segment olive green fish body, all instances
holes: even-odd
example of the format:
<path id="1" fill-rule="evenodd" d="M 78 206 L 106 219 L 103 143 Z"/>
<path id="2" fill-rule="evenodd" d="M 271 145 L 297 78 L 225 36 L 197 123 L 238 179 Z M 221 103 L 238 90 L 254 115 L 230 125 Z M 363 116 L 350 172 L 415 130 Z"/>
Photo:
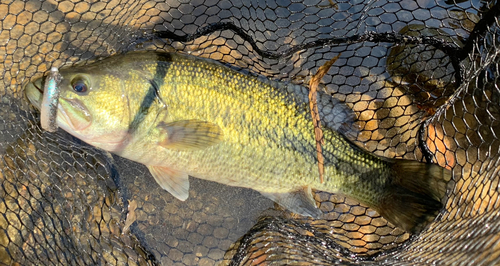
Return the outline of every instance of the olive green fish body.
<path id="1" fill-rule="evenodd" d="M 362 151 L 349 143 L 335 131 L 324 128 L 325 183 L 320 185 L 313 126 L 308 107 L 308 90 L 300 86 L 267 81 L 232 71 L 223 66 L 198 58 L 169 54 L 168 58 L 162 57 L 148 69 L 163 68 L 149 72 L 169 73 L 155 81 L 160 101 L 153 101 L 155 111 L 149 113 L 144 121 L 151 126 L 150 131 L 136 139 L 121 155 L 148 165 L 163 165 L 186 171 L 189 175 L 222 183 L 251 188 L 264 192 L 293 191 L 302 186 L 310 186 L 316 189 L 332 192 L 341 192 L 340 188 L 348 183 L 359 184 L 360 173 L 367 173 L 371 174 L 382 183 L 387 180 L 388 166 L 380 159 Z M 158 123 L 188 120 L 193 119 L 213 123 L 221 127 L 223 139 L 219 144 L 203 149 L 183 151 L 166 149 L 156 144 L 162 133 L 157 128 Z M 343 117 L 345 123 L 352 123 L 344 106 L 321 92 L 321 105 L 330 104 L 330 114 Z M 136 108 L 143 101 L 144 97 L 137 97 Z M 154 86 L 146 86 L 140 91 L 154 90 Z M 324 118 L 329 115 L 324 112 L 327 108 L 321 108 Z M 141 154 L 135 159 L 133 154 Z M 166 112 L 165 117 L 158 113 Z M 339 105 L 336 109 L 333 104 Z"/>
<path id="2" fill-rule="evenodd" d="M 61 95 L 58 118 L 59 126 L 84 141 L 132 160 L 145 164 L 160 185 L 181 200 L 187 199 L 189 186 L 188 175 L 233 186 L 252 188 L 297 213 L 313 216 L 320 215 L 311 196 L 311 189 L 347 195 L 376 209 L 390 221 L 410 231 L 414 231 L 418 224 L 441 207 L 439 200 L 444 190 L 439 181 L 450 174 L 436 165 L 403 160 L 390 160 L 371 155 L 352 144 L 341 133 L 355 133 L 352 110 L 325 93 L 318 93 L 318 105 L 323 128 L 324 182 L 320 184 L 314 129 L 309 110 L 308 90 L 301 86 L 269 80 L 240 73 L 211 60 L 173 53 L 138 52 L 111 57 L 87 66 L 62 69 Z M 417 202 L 413 211 L 404 210 L 413 203 L 393 203 L 398 200 Z M 28 85 L 27 96 L 33 95 Z M 408 174 L 413 181 L 405 181 Z M 87 90 L 78 92 L 83 87 Z"/>

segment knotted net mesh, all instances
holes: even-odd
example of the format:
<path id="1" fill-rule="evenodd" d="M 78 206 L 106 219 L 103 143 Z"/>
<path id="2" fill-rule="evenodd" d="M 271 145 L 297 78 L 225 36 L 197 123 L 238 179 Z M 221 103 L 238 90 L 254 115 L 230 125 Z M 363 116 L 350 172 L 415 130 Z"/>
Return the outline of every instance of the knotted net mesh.
<path id="1" fill-rule="evenodd" d="M 359 1 L 354 0 L 204 1 L 146 0 L 75 1 L 1 0 L 0 5 L 0 72 L 2 76 L 0 110 L 0 261 L 7 265 L 216 265 L 231 265 L 430 264 L 495 264 L 500 260 L 498 211 L 500 91 L 497 86 L 498 67 L 499 5 L 496 1 L 431 0 Z M 55 133 L 43 132 L 39 125 L 39 114 L 23 95 L 23 85 L 46 73 L 50 68 L 133 50 L 171 51 L 215 59 L 243 72 L 306 86 L 319 67 L 334 57 L 340 56 L 321 81 L 320 89 L 343 101 L 355 112 L 361 131 L 353 141 L 368 151 L 386 157 L 430 161 L 452 170 L 453 174 L 440 214 L 423 232 L 412 236 L 389 223 L 375 211 L 348 198 L 317 191 L 315 198 L 326 215 L 324 220 L 305 219 L 279 208 L 255 191 L 227 186 L 191 178 L 190 198 L 182 203 L 158 187 L 144 166 L 96 149 L 60 130 Z"/>

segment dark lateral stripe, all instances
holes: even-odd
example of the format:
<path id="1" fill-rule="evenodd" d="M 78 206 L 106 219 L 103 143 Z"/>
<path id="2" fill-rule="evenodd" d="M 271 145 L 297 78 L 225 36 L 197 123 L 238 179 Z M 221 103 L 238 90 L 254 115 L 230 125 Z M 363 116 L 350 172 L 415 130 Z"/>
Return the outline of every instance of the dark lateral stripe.
<path id="1" fill-rule="evenodd" d="M 143 121 L 150 109 L 154 102 L 159 100 L 160 93 L 158 92 L 164 83 L 164 79 L 170 65 L 163 62 L 171 62 L 172 58 L 171 54 L 167 53 L 157 53 L 158 59 L 156 69 L 156 71 L 152 80 L 149 80 L 150 85 L 146 94 L 142 101 L 138 112 L 137 112 L 129 126 L 129 134 L 133 133 Z"/>

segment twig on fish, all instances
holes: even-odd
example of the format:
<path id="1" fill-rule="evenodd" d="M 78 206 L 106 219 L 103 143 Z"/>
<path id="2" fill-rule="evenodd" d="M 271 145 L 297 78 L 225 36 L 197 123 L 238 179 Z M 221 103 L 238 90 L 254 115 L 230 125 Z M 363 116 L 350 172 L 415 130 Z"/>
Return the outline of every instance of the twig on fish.
<path id="1" fill-rule="evenodd" d="M 309 90 L 310 88 L 309 97 L 309 104 L 313 122 L 315 134 L 317 154 L 319 171 L 320 177 L 320 182 L 323 183 L 324 181 L 324 158 L 322 152 L 322 144 L 324 144 L 323 133 L 321 127 L 320 118 L 318 109 L 317 104 L 317 88 L 320 82 L 323 77 L 340 56 L 340 52 L 338 55 L 327 62 L 322 66 L 318 70 L 316 74 L 312 77 L 309 83 Z"/>
<path id="2" fill-rule="evenodd" d="M 57 122 L 56 122 L 59 97 L 60 91 L 59 84 L 62 79 L 57 67 L 52 67 L 50 73 L 47 77 L 44 86 L 43 98 L 41 106 L 41 127 L 45 130 L 51 132 L 55 132 L 57 129 Z"/>

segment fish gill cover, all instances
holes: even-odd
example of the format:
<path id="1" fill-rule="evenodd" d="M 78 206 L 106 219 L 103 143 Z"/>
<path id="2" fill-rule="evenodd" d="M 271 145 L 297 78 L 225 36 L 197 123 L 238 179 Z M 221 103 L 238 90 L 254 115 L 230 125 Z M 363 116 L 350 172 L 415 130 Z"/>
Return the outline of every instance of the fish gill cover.
<path id="1" fill-rule="evenodd" d="M 425 264 L 496 264 L 500 259 L 500 229 L 498 192 L 500 93 L 497 86 L 499 4 L 494 1 L 318 1 L 40 1 L 0 1 L 0 72 L 2 76 L 0 107 L 0 261 L 7 265 L 93 265 L 97 264 L 134 265 L 240 265 L 299 264 L 321 265 L 340 264 L 400 265 Z M 323 221 L 297 217 L 293 213 L 276 211 L 274 203 L 253 191 L 191 178 L 192 190 L 188 201 L 180 202 L 157 186 L 145 167 L 122 158 L 109 156 L 60 130 L 54 133 L 41 130 L 39 116 L 22 91 L 23 85 L 47 73 L 52 68 L 133 50 L 154 50 L 186 53 L 217 60 L 243 72 L 307 86 L 311 77 L 330 59 L 339 56 L 322 81 L 320 88 L 348 105 L 355 113 L 361 131 L 353 141 L 368 151 L 381 156 L 433 162 L 454 171 L 442 212 L 420 233 L 412 236 L 389 223 L 375 211 L 345 197 L 317 191 L 315 198 L 323 212 L 328 213 Z"/>

